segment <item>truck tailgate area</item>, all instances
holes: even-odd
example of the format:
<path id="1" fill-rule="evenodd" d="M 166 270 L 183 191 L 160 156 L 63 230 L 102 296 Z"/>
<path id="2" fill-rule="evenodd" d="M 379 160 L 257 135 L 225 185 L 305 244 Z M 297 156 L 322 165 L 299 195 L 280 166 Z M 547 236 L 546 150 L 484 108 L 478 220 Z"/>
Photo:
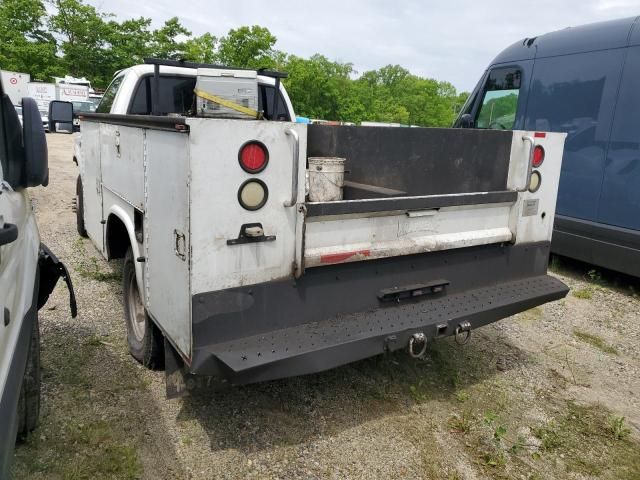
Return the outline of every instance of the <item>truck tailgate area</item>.
<path id="1" fill-rule="evenodd" d="M 546 302 L 564 297 L 569 290 L 563 283 L 546 274 L 549 243 L 542 242 L 525 246 L 489 245 L 363 262 L 329 265 L 320 269 L 311 269 L 298 281 L 260 284 L 193 296 L 194 357 L 191 372 L 225 377 L 236 385 L 316 372 L 385 352 L 405 348 L 414 333 L 423 332 L 428 340 L 453 334 L 460 323 L 468 321 L 473 329 Z M 440 291 L 405 300 L 388 302 L 379 299 L 382 290 L 414 284 L 427 284 L 436 280 L 447 285 Z"/>

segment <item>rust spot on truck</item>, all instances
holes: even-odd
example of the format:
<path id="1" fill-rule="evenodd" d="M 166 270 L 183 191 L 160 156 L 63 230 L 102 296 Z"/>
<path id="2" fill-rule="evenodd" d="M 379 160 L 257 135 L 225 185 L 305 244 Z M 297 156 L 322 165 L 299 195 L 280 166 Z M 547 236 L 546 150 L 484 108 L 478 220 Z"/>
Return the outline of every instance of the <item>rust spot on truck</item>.
<path id="1" fill-rule="evenodd" d="M 353 256 L 369 257 L 371 253 L 369 249 L 365 250 L 359 250 L 355 251 L 321 255 L 320 259 L 320 263 L 325 264 L 329 264 L 340 263 L 352 258 Z"/>

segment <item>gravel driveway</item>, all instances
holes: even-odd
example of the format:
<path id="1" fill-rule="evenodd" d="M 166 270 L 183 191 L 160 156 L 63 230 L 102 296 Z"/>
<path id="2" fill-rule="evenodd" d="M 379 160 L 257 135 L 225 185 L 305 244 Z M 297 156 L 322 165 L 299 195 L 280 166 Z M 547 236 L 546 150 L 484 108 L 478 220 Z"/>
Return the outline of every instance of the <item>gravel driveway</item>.
<path id="1" fill-rule="evenodd" d="M 72 136 L 49 134 L 50 186 L 32 192 L 42 238 L 70 269 L 78 299 L 79 317 L 70 319 L 67 292 L 60 284 L 40 316 L 42 336 L 43 404 L 40 428 L 16 450 L 14 471 L 17 479 L 68 479 L 123 478 L 166 479 L 271 478 L 543 479 L 640 478 L 640 302 L 636 293 L 640 282 L 564 261 L 553 263 L 554 273 L 574 289 L 566 299 L 525 312 L 474 332 L 471 342 L 462 348 L 449 340 L 434 342 L 425 361 L 413 361 L 403 352 L 366 360 L 321 374 L 225 390 L 209 388 L 183 400 L 165 400 L 163 372 L 143 370 L 128 354 L 125 339 L 119 262 L 106 263 L 91 243 L 77 235 L 72 207 L 78 170 L 72 162 Z"/>

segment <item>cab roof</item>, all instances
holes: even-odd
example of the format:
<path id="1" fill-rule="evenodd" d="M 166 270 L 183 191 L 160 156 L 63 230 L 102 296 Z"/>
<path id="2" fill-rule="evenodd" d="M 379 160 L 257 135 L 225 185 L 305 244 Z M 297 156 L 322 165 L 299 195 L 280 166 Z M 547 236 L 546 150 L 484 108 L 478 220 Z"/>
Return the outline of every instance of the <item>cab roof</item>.
<path id="1" fill-rule="evenodd" d="M 526 38 L 509 46 L 498 55 L 490 64 L 496 64 L 547 57 L 626 47 L 628 45 L 640 45 L 640 16 L 595 23 L 575 27 L 571 27 L 534 37 Z"/>

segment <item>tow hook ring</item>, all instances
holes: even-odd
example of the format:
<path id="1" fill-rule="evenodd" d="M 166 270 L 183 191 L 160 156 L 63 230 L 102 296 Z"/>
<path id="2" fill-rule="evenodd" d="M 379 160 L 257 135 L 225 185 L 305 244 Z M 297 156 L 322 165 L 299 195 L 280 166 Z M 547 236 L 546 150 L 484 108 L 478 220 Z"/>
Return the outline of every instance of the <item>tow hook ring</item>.
<path id="1" fill-rule="evenodd" d="M 465 345 L 469 340 L 471 336 L 471 324 L 466 321 L 461 323 L 456 327 L 454 337 L 455 342 L 459 345 Z"/>
<path id="2" fill-rule="evenodd" d="M 408 348 L 409 354 L 412 358 L 421 359 L 424 355 L 426 351 L 427 345 L 427 339 L 424 333 L 420 332 L 421 333 L 414 333 L 409 340 Z M 421 345 L 419 351 L 415 352 L 416 344 Z"/>

